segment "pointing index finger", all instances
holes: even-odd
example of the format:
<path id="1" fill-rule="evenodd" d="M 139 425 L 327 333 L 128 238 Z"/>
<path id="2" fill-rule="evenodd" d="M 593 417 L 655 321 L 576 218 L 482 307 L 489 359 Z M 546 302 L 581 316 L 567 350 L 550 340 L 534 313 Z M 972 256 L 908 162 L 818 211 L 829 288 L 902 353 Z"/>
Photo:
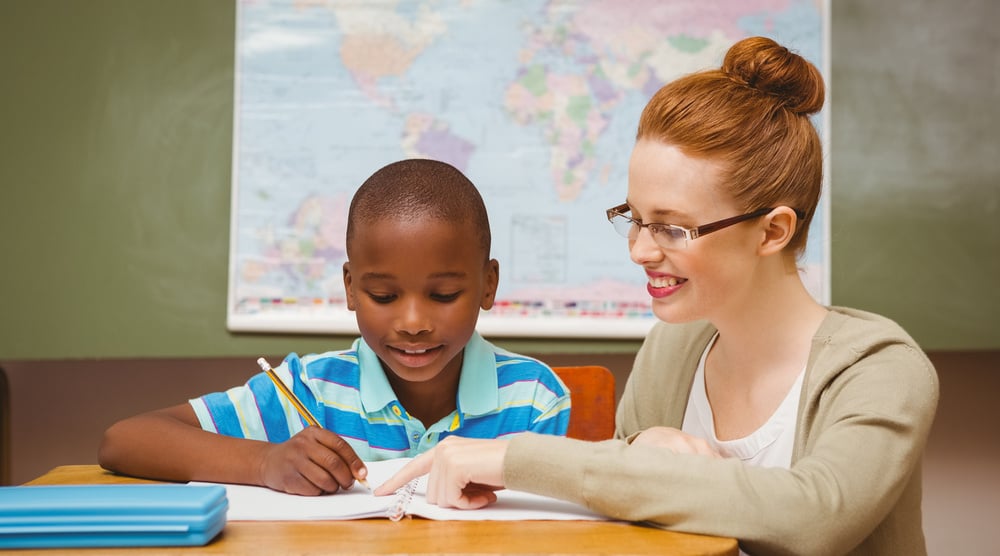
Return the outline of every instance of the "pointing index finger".
<path id="1" fill-rule="evenodd" d="M 420 476 L 425 475 L 429 472 L 433 461 L 433 457 L 434 449 L 419 455 L 405 465 L 391 477 L 373 491 L 373 495 L 380 496 L 390 495 L 413 479 Z"/>

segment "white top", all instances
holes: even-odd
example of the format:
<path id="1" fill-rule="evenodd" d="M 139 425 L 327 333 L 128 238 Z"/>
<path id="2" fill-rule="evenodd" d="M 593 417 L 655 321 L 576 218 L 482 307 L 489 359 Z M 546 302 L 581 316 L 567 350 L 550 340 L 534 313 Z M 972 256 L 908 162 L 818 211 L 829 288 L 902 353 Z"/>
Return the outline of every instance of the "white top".
<path id="1" fill-rule="evenodd" d="M 705 387 L 704 367 L 706 358 L 718 335 L 716 334 L 703 352 L 697 368 L 683 421 L 682 432 L 705 439 L 724 457 L 735 457 L 748 464 L 766 467 L 790 468 L 796 425 L 796 419 L 805 371 L 800 373 L 784 399 L 768 420 L 759 428 L 748 436 L 738 439 L 723 441 L 716 438 L 713 414 Z"/>

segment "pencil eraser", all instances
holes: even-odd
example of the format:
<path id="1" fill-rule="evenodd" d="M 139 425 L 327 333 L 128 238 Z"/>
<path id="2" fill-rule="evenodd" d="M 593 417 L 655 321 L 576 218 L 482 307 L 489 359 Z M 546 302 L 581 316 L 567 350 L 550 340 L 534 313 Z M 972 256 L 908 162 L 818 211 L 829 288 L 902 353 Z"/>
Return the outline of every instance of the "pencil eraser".
<path id="1" fill-rule="evenodd" d="M 257 361 L 258 365 L 260 366 L 262 370 L 267 371 L 271 368 L 267 361 L 262 357 L 260 357 Z"/>

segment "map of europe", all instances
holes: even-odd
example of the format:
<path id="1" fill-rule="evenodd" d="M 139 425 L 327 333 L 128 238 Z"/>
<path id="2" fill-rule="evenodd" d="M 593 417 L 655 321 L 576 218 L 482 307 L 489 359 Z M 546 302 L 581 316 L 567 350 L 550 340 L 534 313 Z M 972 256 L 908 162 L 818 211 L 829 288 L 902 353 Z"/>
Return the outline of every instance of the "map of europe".
<path id="1" fill-rule="evenodd" d="M 641 107 L 660 86 L 677 76 L 718 65 L 726 49 L 738 39 L 753 35 L 771 36 L 823 68 L 825 0 L 556 0 L 552 1 L 446 0 L 435 1 L 239 0 L 238 6 L 229 328 L 235 330 L 355 333 L 354 316 L 346 310 L 342 277 L 347 209 L 354 190 L 376 169 L 402 158 L 434 158 L 455 165 L 479 187 L 490 213 L 494 257 L 500 261 L 501 277 L 496 306 L 480 319 L 480 332 L 497 335 L 641 337 L 653 322 L 642 270 L 629 261 L 626 243 L 605 220 L 604 209 L 621 203 L 626 192 L 628 160 Z M 801 269 L 813 294 L 823 301 L 828 295 L 826 211 L 818 211 Z"/>

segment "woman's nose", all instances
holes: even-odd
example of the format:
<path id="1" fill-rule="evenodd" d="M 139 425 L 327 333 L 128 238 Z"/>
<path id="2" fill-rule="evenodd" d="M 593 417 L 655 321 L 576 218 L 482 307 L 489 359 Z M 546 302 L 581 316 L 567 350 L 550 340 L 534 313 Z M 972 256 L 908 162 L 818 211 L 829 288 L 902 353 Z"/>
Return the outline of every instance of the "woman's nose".
<path id="1" fill-rule="evenodd" d="M 663 259 L 663 251 L 656 243 L 653 239 L 652 234 L 647 228 L 640 228 L 635 236 L 635 240 L 629 240 L 629 247 L 630 257 L 633 262 L 639 265 L 644 265 L 650 262 L 655 262 Z"/>

